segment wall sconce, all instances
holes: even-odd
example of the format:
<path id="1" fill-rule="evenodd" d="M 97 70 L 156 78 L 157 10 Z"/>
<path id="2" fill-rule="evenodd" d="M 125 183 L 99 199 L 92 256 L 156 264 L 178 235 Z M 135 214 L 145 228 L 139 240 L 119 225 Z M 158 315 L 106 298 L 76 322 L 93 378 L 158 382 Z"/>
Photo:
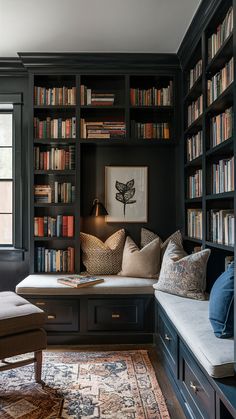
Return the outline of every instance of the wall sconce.
<path id="1" fill-rule="evenodd" d="M 102 203 L 100 202 L 98 198 L 95 198 L 93 202 L 93 204 L 92 208 L 90 212 L 90 216 L 98 217 L 99 216 L 104 216 L 108 215 L 108 213 L 106 209 Z"/>

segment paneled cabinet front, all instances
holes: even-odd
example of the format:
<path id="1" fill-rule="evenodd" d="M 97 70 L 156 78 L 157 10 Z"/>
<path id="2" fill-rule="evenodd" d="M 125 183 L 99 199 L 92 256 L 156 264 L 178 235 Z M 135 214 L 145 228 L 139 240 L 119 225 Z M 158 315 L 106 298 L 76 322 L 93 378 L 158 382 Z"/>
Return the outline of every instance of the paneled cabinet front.
<path id="1" fill-rule="evenodd" d="M 141 298 L 127 299 L 117 298 L 119 299 L 103 299 L 101 298 L 97 299 L 88 299 L 88 331 L 139 331 L 143 330 L 144 326 L 144 302 Z"/>
<path id="2" fill-rule="evenodd" d="M 167 363 L 175 377 L 177 377 L 178 371 L 178 337 L 176 332 L 164 312 L 159 306 L 158 311 L 158 338 L 160 345 L 162 349 L 162 353 Z"/>
<path id="3" fill-rule="evenodd" d="M 46 312 L 47 318 L 45 328 L 48 331 L 58 331 L 63 332 L 70 331 L 74 331 L 74 332 L 79 330 L 79 300 L 59 299 L 49 299 L 40 298 L 36 299 L 31 299 L 31 302 Z"/>

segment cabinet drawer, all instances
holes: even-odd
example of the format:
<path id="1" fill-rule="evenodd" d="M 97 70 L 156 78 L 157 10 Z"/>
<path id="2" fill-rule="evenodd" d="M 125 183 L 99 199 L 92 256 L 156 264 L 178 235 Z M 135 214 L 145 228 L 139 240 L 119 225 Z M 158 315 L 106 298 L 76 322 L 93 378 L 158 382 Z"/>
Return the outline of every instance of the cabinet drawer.
<path id="1" fill-rule="evenodd" d="M 123 299 L 110 299 L 112 300 L 104 299 L 92 299 L 88 301 L 88 331 L 106 331 L 110 330 L 115 331 L 121 330 L 125 331 L 132 330 L 142 330 L 143 328 L 144 308 L 143 299 L 135 299 L 131 300 Z"/>
<path id="2" fill-rule="evenodd" d="M 180 381 L 181 391 L 186 401 L 190 408 L 193 418 L 200 419 L 207 419 L 214 418 L 215 416 L 214 408 L 215 404 L 215 394 L 214 390 L 198 366 L 195 361 L 189 353 L 182 342 L 180 342 Z"/>
<path id="3" fill-rule="evenodd" d="M 159 340 L 162 350 L 164 357 L 175 376 L 177 376 L 178 354 L 178 337 L 176 332 L 164 312 L 159 308 L 158 311 L 158 330 Z"/>
<path id="4" fill-rule="evenodd" d="M 60 299 L 62 300 L 42 299 L 31 300 L 32 303 L 46 312 L 47 318 L 46 322 L 45 329 L 49 331 L 78 331 L 79 327 L 79 311 L 78 309 L 79 305 L 78 301 L 74 300 L 68 301 L 70 300 L 66 300 Z"/>

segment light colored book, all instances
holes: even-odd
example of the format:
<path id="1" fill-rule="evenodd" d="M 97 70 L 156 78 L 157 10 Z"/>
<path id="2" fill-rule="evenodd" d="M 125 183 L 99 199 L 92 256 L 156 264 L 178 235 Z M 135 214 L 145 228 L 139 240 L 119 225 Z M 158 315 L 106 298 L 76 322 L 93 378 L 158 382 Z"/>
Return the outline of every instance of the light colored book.
<path id="1" fill-rule="evenodd" d="M 68 276 L 62 277 L 57 279 L 57 282 L 62 284 L 67 285 L 71 287 L 77 288 L 91 286 L 105 281 L 104 280 L 103 278 L 98 278 L 93 276 L 77 275 L 70 275 L 72 276 Z"/>

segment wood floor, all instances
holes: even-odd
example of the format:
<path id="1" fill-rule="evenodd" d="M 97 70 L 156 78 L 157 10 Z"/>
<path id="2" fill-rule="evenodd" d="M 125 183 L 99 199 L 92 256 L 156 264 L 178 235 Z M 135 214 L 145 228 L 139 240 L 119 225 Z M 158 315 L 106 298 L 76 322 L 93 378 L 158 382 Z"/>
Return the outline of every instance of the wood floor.
<path id="1" fill-rule="evenodd" d="M 159 357 L 156 350 L 153 345 L 122 345 L 103 345 L 102 346 L 96 345 L 91 345 L 87 346 L 83 345 L 75 346 L 73 345 L 60 347 L 50 345 L 48 349 L 54 351 L 56 350 L 61 351 L 65 350 L 78 351 L 94 351 L 121 350 L 147 349 L 150 359 L 154 368 L 159 384 L 164 395 L 171 419 L 186 419 L 182 409 L 172 389 L 171 385 L 162 365 Z"/>

